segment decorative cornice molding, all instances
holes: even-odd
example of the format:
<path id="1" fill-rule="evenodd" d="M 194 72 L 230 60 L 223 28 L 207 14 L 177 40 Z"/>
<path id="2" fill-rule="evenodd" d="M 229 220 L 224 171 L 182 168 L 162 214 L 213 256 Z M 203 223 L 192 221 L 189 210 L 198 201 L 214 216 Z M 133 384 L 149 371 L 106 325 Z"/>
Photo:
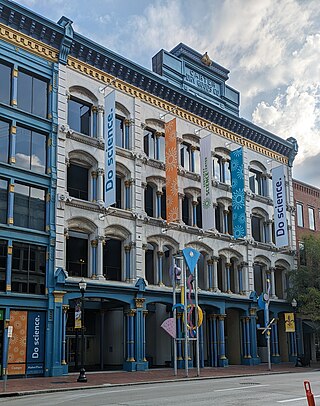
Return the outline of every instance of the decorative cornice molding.
<path id="1" fill-rule="evenodd" d="M 18 47 L 20 47 L 28 51 L 44 58 L 48 60 L 53 62 L 57 62 L 59 53 L 56 49 L 46 44 L 31 37 L 21 33 L 1 23 L 0 24 L 0 39 L 9 42 Z"/>

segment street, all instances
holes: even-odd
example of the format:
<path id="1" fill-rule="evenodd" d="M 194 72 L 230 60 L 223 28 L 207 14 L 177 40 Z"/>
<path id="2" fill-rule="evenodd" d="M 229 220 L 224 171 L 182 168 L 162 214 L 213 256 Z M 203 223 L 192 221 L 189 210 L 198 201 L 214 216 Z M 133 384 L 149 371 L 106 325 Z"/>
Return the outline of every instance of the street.
<path id="1" fill-rule="evenodd" d="M 11 406 L 48 406 L 76 404 L 78 406 L 91 405 L 95 406 L 116 405 L 158 406 L 162 405 L 171 406 L 185 405 L 206 406 L 212 405 L 221 406 L 233 406 L 279 405 L 306 406 L 307 402 L 303 384 L 304 380 L 310 380 L 312 391 L 315 396 L 315 401 L 320 403 L 320 376 L 318 372 L 303 372 L 299 373 L 281 374 L 235 378 L 210 379 L 163 383 L 108 387 L 102 388 L 39 394 L 12 398 L 0 398 L 0 404 Z"/>

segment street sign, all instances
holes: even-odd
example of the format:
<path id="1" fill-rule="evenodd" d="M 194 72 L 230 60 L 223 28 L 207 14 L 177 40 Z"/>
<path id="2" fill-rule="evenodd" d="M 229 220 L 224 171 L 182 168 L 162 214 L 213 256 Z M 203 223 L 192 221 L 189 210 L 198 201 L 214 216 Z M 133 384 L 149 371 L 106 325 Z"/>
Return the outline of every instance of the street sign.
<path id="1" fill-rule="evenodd" d="M 8 326 L 8 338 L 12 338 L 13 334 L 13 326 Z"/>

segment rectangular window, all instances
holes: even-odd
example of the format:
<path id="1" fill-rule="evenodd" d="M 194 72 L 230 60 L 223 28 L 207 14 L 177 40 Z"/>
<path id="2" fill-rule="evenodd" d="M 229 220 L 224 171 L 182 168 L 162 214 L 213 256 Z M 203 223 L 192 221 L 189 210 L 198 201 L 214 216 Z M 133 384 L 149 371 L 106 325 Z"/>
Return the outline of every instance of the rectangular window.
<path id="1" fill-rule="evenodd" d="M 71 232 L 69 238 L 67 239 L 66 258 L 67 271 L 70 276 L 87 277 L 88 273 L 88 235 L 83 233 Z"/>
<path id="2" fill-rule="evenodd" d="M 16 183 L 14 190 L 14 223 L 16 226 L 44 231 L 45 227 L 45 191 L 41 189 L 29 186 L 22 184 Z"/>
<path id="3" fill-rule="evenodd" d="M 79 133 L 91 136 L 91 111 L 92 105 L 83 101 L 73 98 L 71 98 L 68 103 L 68 124 L 70 128 Z"/>
<path id="4" fill-rule="evenodd" d="M 0 79 L 1 77 L 0 86 L 0 101 L 1 103 L 10 104 L 11 96 L 11 83 L 12 69 L 10 65 L 8 65 L 2 61 L 0 61 Z"/>
<path id="5" fill-rule="evenodd" d="M 21 127 L 17 126 L 16 141 L 16 165 L 20 167 L 24 168 L 33 172 L 42 173 L 46 173 L 47 145 L 47 139 L 46 135 Z"/>
<path id="6" fill-rule="evenodd" d="M 10 128 L 9 123 L 8 123 L 4 121 L 0 120 L 0 162 L 8 163 L 9 153 L 9 141 L 10 137 L 9 132 L 10 134 Z"/>
<path id="7" fill-rule="evenodd" d="M 5 291 L 6 289 L 6 275 L 7 257 L 7 242 L 4 240 L 0 240 L 0 291 Z"/>
<path id="8" fill-rule="evenodd" d="M 144 133 L 144 151 L 148 157 L 153 158 L 151 159 L 156 159 L 155 151 L 156 145 L 155 136 L 155 132 L 151 130 L 145 130 Z"/>
<path id="9" fill-rule="evenodd" d="M 19 71 L 18 80 L 18 87 L 17 104 L 18 108 L 33 114 L 39 116 L 46 118 L 47 116 L 48 90 L 48 83 L 45 79 L 41 79 L 36 76 L 29 73 L 23 71 Z"/>
<path id="10" fill-rule="evenodd" d="M 4 180 L 5 179 L 0 179 L 0 223 L 4 223 L 4 225 L 7 221 L 7 215 L 8 187 L 8 181 Z"/>
<path id="11" fill-rule="evenodd" d="M 315 230 L 315 221 L 314 212 L 314 208 L 310 207 L 308 207 L 309 224 L 309 228 L 312 230 Z"/>
<path id="12" fill-rule="evenodd" d="M 296 204 L 297 218 L 296 216 L 297 220 L 297 226 L 302 227 L 304 227 L 303 214 L 303 205 L 299 203 Z"/>
<path id="13" fill-rule="evenodd" d="M 70 196 L 80 199 L 84 200 L 88 200 L 89 196 L 88 191 L 89 173 L 88 168 L 73 164 L 70 164 L 67 171 L 67 189 Z"/>
<path id="14" fill-rule="evenodd" d="M 46 259 L 46 249 L 45 247 L 15 242 L 13 243 L 12 266 L 12 291 L 20 293 L 41 294 L 41 295 L 45 294 Z"/>
<path id="15" fill-rule="evenodd" d="M 115 128 L 116 138 L 116 146 L 118 146 L 122 148 L 125 148 L 125 126 L 124 122 L 125 122 L 124 118 L 119 116 L 116 116 Z"/>

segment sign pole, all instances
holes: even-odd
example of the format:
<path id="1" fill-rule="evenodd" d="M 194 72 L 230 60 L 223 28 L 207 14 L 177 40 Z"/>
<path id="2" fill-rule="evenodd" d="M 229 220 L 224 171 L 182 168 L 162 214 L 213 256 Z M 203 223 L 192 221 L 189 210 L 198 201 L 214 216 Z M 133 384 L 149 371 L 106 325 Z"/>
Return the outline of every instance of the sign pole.
<path id="1" fill-rule="evenodd" d="M 6 365 L 4 369 L 4 373 L 3 382 L 4 380 L 3 387 L 5 393 L 7 385 L 8 367 L 9 348 L 10 340 L 11 336 L 12 338 L 13 330 L 13 326 L 8 325 L 7 328 L 7 342 L 5 358 L 6 358 Z M 9 320 L 7 321 L 6 319 L 6 323 L 7 323 L 11 322 Z"/>

